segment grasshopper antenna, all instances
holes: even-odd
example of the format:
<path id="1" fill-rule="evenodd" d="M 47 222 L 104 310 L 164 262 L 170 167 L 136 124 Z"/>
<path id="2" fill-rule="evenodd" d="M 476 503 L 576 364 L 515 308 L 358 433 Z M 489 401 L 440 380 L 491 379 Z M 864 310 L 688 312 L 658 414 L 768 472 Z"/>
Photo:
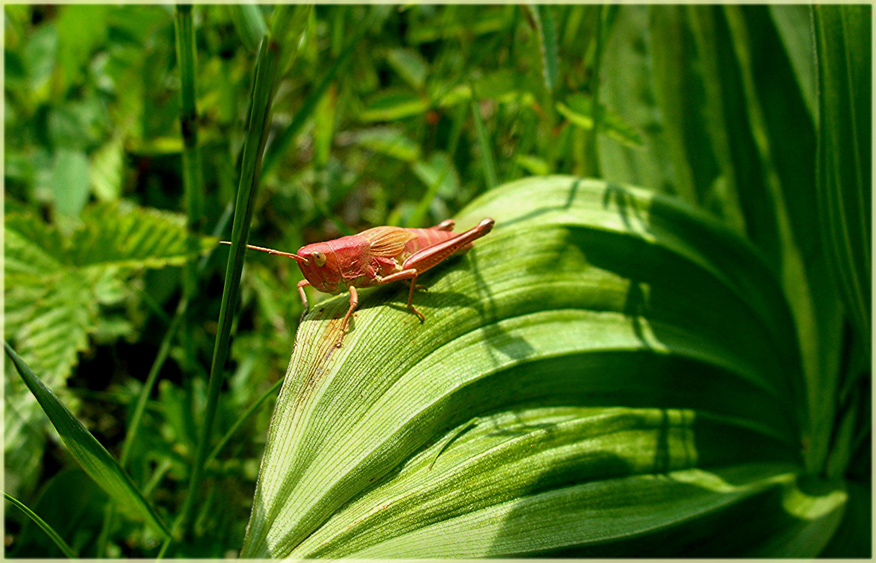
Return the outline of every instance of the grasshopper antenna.
<path id="1" fill-rule="evenodd" d="M 294 259 L 301 263 L 307 264 L 309 260 L 293 253 L 290 253 L 268 248 L 251 245 L 247 244 L 246 247 L 253 250 L 262 251 L 270 254 L 283 256 Z M 220 241 L 220 244 L 230 245 L 233 244 L 229 241 Z"/>

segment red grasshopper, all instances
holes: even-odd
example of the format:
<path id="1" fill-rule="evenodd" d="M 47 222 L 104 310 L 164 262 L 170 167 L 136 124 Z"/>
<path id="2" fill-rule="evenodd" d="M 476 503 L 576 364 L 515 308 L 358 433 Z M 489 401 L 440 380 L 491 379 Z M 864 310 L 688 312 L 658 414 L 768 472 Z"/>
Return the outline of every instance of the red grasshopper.
<path id="1" fill-rule="evenodd" d="M 305 279 L 298 283 L 298 290 L 306 312 L 309 306 L 303 287 L 310 285 L 320 291 L 331 294 L 340 294 L 346 290 L 350 291 L 350 306 L 341 325 L 342 338 L 350 318 L 359 303 L 357 289 L 404 280 L 411 280 L 407 306 L 423 322 L 425 317 L 412 304 L 417 277 L 452 255 L 468 251 L 473 241 L 489 233 L 495 224 L 492 218 L 485 218 L 475 227 L 462 233 L 453 233 L 454 220 L 446 220 L 431 228 L 415 229 L 385 226 L 373 228 L 351 236 L 345 236 L 335 240 L 310 244 L 303 247 L 296 254 L 250 245 L 247 248 L 296 259 Z M 232 244 L 223 240 L 222 244 Z"/>

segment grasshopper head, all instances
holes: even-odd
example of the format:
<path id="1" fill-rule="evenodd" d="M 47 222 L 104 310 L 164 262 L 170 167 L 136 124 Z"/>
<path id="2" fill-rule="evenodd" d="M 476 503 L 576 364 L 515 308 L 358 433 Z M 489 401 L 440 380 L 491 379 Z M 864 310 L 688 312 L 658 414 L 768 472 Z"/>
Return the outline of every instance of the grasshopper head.
<path id="1" fill-rule="evenodd" d="M 320 291 L 333 294 L 346 289 L 340 287 L 340 271 L 335 251 L 327 244 L 323 242 L 304 246 L 296 254 L 302 259 L 297 262 L 303 275 L 311 284 L 315 288 Z"/>

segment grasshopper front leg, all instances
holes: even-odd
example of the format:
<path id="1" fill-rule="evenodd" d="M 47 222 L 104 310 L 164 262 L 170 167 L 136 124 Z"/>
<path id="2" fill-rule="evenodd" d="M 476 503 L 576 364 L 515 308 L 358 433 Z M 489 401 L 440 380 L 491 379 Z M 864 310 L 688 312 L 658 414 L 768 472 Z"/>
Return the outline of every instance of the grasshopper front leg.
<path id="1" fill-rule="evenodd" d="M 350 318 L 359 303 L 358 298 L 358 292 L 354 286 L 349 286 L 350 298 L 350 305 L 348 310 L 343 320 L 341 328 L 342 335 L 341 338 L 342 338 L 345 331 Z"/>
<path id="2" fill-rule="evenodd" d="M 349 287 L 350 297 L 350 306 L 342 322 L 341 329 L 341 336 L 336 346 L 340 347 L 350 318 L 358 305 L 358 293 L 355 287 Z M 309 281 L 303 280 L 298 283 L 298 289 L 304 308 L 302 315 L 302 320 L 309 310 L 308 302 L 304 291 L 304 287 L 311 285 Z"/>
<path id="3" fill-rule="evenodd" d="M 412 305 L 412 300 L 416 286 L 417 276 L 438 264 L 475 240 L 489 233 L 495 224 L 492 218 L 485 218 L 478 225 L 456 237 L 423 249 L 413 254 L 403 263 L 401 271 L 392 274 L 381 279 L 381 284 L 408 279 L 411 284 L 407 303 L 407 307 L 418 316 L 421 322 L 424 322 L 424 315 Z"/>
<path id="4" fill-rule="evenodd" d="M 302 318 L 309 311 L 309 307 L 306 295 L 304 289 L 305 286 L 309 286 L 311 285 L 309 281 L 305 279 L 301 281 L 297 284 L 299 294 L 303 304 L 304 310 L 302 314 Z"/>

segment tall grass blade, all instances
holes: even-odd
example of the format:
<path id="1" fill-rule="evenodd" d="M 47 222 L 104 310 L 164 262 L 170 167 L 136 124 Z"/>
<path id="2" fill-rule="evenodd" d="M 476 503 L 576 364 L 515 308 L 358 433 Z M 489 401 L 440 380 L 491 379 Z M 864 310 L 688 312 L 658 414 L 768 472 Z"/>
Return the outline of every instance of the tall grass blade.
<path id="1" fill-rule="evenodd" d="M 132 447 L 137 437 L 144 412 L 150 396 L 166 359 L 169 353 L 172 342 L 180 325 L 182 316 L 186 313 L 188 306 L 188 300 L 184 299 L 179 302 L 175 314 L 170 323 L 160 344 L 158 353 L 154 359 L 129 421 L 120 457 L 120 464 L 125 468 Z M 212 231 L 212 238 L 218 238 L 224 230 L 231 217 L 231 207 L 230 203 Z M 198 274 L 205 268 L 209 255 L 205 255 L 197 265 Z"/>
<path id="2" fill-rule="evenodd" d="M 4 491 L 4 495 L 7 500 L 32 520 L 39 528 L 43 530 L 46 534 L 64 554 L 67 558 L 74 559 L 79 558 L 76 553 L 50 525 L 23 503 Z"/>
<path id="3" fill-rule="evenodd" d="M 129 507 L 157 531 L 164 536 L 170 536 L 169 532 L 153 508 L 146 500 L 122 468 L 103 446 L 99 443 L 40 379 L 33 373 L 29 367 L 5 341 L 3 347 L 27 386 L 35 397 L 66 445 L 71 455 L 90 477 L 117 502 L 124 506 Z"/>
<path id="4" fill-rule="evenodd" d="M 236 29 L 241 40 L 246 49 L 252 52 L 256 52 L 259 48 L 260 43 L 268 34 L 268 28 L 258 4 L 248 3 L 250 4 L 237 4 L 228 6 L 229 12 Z"/>
<path id="5" fill-rule="evenodd" d="M 609 7 L 602 5 L 597 23 L 594 39 L 595 48 L 592 63 L 592 75 L 590 83 L 590 91 L 592 99 L 592 110 L 593 128 L 584 135 L 584 143 L 583 168 L 585 176 L 594 177 L 601 177 L 599 153 L 599 135 L 603 128 L 604 117 L 601 100 L 601 92 L 602 88 L 600 79 L 603 55 L 607 38 Z"/>
<path id="6" fill-rule="evenodd" d="M 188 235 L 187 245 L 191 258 L 187 261 L 183 275 L 183 299 L 192 302 L 197 291 L 198 277 L 197 260 L 198 240 L 197 235 L 201 228 L 203 208 L 203 186 L 201 153 L 198 144 L 198 113 L 196 105 L 196 81 L 197 71 L 192 9 L 192 5 L 178 5 L 176 9 L 175 26 L 176 48 L 180 77 L 180 123 L 183 140 L 182 167 L 184 198 L 186 208 Z M 191 374 L 196 365 L 193 322 L 188 312 L 184 311 L 181 336 L 184 353 L 183 371 Z"/>
<path id="7" fill-rule="evenodd" d="M 471 83 L 472 92 L 471 109 L 477 136 L 477 142 L 480 152 L 485 184 L 488 190 L 492 189 L 498 185 L 497 173 L 489 136 L 483 121 L 478 98 L 474 93 L 474 85 Z"/>
<path id="8" fill-rule="evenodd" d="M 242 167 L 232 228 L 232 246 L 227 263 L 220 309 L 219 326 L 214 349 L 208 388 L 208 400 L 199 436 L 199 442 L 186 499 L 181 516 L 181 522 L 187 522 L 200 484 L 222 383 L 224 376 L 224 369 L 230 344 L 230 334 L 233 310 L 237 303 L 244 251 L 252 216 L 252 209 L 257 190 L 261 157 L 269 127 L 270 105 L 277 60 L 268 40 L 262 42 L 256 65 L 252 102 L 248 119 L 247 134 L 243 150 Z"/>
<path id="9" fill-rule="evenodd" d="M 558 74 L 558 52 L 556 24 L 551 6 L 545 5 L 529 5 L 528 9 L 536 28 L 541 55 L 542 74 L 546 90 L 552 93 L 556 86 Z"/>
<path id="10" fill-rule="evenodd" d="M 234 309 L 237 304 L 246 243 L 252 218 L 253 206 L 257 194 L 265 145 L 270 129 L 271 107 L 278 80 L 278 66 L 284 58 L 283 48 L 275 38 L 268 36 L 262 42 L 257 56 L 251 104 L 247 122 L 247 130 L 242 153 L 241 172 L 231 238 L 232 243 L 226 268 L 225 281 L 221 301 L 218 332 L 216 338 L 208 385 L 207 402 L 201 427 L 196 455 L 183 508 L 179 516 L 178 525 L 186 526 L 194 521 L 191 517 L 209 451 L 213 425 L 224 375 L 225 364 L 230 346 L 230 335 Z M 285 19 L 289 13 L 286 7 L 280 6 L 275 16 Z M 294 9 L 296 14 L 307 11 L 311 7 L 299 6 Z M 286 48 L 297 50 L 298 44 L 290 45 L 287 38 Z M 307 18 L 295 18 L 300 22 Z"/>

